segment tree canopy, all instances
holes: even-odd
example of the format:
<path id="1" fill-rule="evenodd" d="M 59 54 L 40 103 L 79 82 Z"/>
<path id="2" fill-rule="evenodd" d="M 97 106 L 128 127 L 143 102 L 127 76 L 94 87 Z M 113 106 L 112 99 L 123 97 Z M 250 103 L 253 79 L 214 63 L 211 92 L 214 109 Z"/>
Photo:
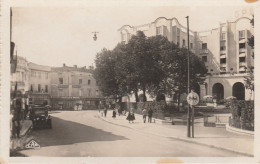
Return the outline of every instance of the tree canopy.
<path id="1" fill-rule="evenodd" d="M 122 97 L 127 94 L 134 93 L 137 101 L 138 101 L 138 91 L 143 90 L 143 96 L 146 97 L 146 91 L 152 95 L 163 94 L 170 95 L 178 93 L 179 95 L 182 93 L 187 92 L 187 74 L 188 70 L 187 65 L 187 59 L 188 50 L 185 48 L 179 48 L 176 44 L 169 42 L 167 38 L 160 35 L 151 37 L 146 37 L 144 33 L 139 30 L 136 35 L 133 35 L 127 44 L 118 44 L 112 51 L 104 49 L 99 53 L 97 54 L 95 62 L 96 64 L 96 68 L 94 72 L 94 76 L 98 82 L 102 92 L 106 96 Z M 203 78 L 207 72 L 204 63 L 194 54 L 190 52 L 190 84 L 191 88 L 204 80 Z"/>

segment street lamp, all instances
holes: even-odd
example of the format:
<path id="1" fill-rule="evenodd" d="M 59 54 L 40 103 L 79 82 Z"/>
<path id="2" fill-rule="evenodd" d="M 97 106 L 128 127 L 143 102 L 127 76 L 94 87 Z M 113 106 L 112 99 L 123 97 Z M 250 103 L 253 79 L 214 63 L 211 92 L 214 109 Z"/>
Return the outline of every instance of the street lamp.
<path id="1" fill-rule="evenodd" d="M 184 17 L 187 18 L 187 31 L 188 47 L 188 81 L 187 85 L 188 83 L 187 89 L 188 87 L 188 95 L 190 91 L 190 83 L 189 85 L 190 81 L 190 71 L 189 73 L 190 69 L 190 52 L 189 45 L 190 47 L 189 42 L 189 16 Z M 187 118 L 187 137 L 190 137 L 190 105 L 188 105 Z"/>
<path id="2" fill-rule="evenodd" d="M 96 41 L 97 39 L 97 33 L 99 32 L 91 32 L 94 33 L 93 40 Z"/>

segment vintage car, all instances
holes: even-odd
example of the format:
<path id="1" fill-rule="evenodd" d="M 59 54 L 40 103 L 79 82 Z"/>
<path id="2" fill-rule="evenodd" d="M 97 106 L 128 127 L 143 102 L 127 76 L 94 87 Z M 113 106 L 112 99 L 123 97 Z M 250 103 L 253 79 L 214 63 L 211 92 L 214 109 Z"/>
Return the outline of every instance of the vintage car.
<path id="1" fill-rule="evenodd" d="M 50 108 L 50 106 L 46 105 L 30 105 L 29 109 L 30 111 L 30 119 L 31 119 L 33 124 L 33 128 L 34 130 L 39 129 L 50 129 L 52 128 L 52 124 L 51 117 L 48 113 L 48 111 Z"/>

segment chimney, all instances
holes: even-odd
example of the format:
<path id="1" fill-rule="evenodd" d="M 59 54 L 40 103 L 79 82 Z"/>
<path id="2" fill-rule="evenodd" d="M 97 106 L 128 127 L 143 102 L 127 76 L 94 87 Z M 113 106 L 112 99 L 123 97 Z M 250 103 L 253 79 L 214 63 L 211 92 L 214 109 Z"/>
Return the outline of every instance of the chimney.
<path id="1" fill-rule="evenodd" d="M 77 65 L 74 65 L 74 68 L 77 68 Z"/>
<path id="2" fill-rule="evenodd" d="M 64 68 L 66 66 L 64 62 L 63 65 Z"/>

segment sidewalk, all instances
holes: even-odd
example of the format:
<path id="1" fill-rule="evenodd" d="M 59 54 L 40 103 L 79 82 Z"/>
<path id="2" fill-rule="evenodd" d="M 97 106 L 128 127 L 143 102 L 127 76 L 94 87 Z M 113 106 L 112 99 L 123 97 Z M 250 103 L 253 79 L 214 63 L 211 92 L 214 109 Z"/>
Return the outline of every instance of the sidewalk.
<path id="1" fill-rule="evenodd" d="M 164 137 L 175 140 L 180 140 L 186 142 L 207 146 L 239 153 L 239 154 L 249 156 L 253 156 L 254 152 L 254 136 L 238 134 L 226 131 L 226 129 L 224 128 L 208 127 L 204 127 L 200 125 L 195 124 L 195 128 L 194 138 L 187 138 L 187 127 L 183 125 L 179 125 L 163 124 L 161 122 L 149 123 L 143 123 L 143 119 L 141 115 L 135 114 L 135 119 L 134 123 L 130 123 L 126 120 L 126 116 L 117 116 L 116 118 L 112 118 L 112 111 L 107 111 L 107 117 L 101 116 L 101 113 L 97 112 L 97 116 L 107 122 L 117 125 L 133 129 L 134 130 L 159 136 Z"/>
<path id="2" fill-rule="evenodd" d="M 32 121 L 30 120 L 25 120 L 20 122 L 21 125 L 20 138 L 14 138 L 10 140 L 10 147 L 11 151 L 17 150 L 18 149 L 22 149 L 27 142 L 30 142 L 28 141 L 32 139 L 31 138 L 25 135 L 30 131 L 30 130 L 32 126 Z"/>

